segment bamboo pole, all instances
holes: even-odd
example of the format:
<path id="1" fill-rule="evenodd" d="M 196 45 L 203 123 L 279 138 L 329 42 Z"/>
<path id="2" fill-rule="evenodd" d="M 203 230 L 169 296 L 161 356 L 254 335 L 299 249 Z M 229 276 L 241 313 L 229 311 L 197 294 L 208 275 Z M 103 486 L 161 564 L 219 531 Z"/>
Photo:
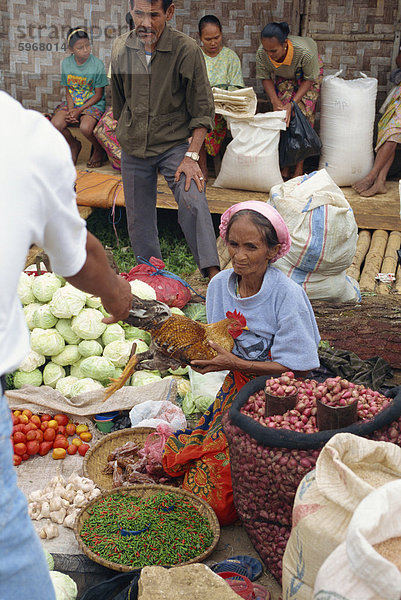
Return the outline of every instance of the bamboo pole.
<path id="1" fill-rule="evenodd" d="M 365 260 L 365 265 L 362 272 L 360 280 L 360 287 L 361 291 L 375 291 L 375 277 L 378 272 L 380 272 L 387 243 L 388 237 L 388 232 L 383 230 L 375 230 L 372 236 L 370 248 Z"/>
<path id="2" fill-rule="evenodd" d="M 309 33 L 309 26 L 311 7 L 311 0 L 305 0 L 305 8 L 304 12 L 302 16 L 301 25 L 301 36 L 306 37 Z"/>
<path id="3" fill-rule="evenodd" d="M 356 252 L 352 263 L 346 271 L 347 275 L 358 281 L 360 277 L 361 266 L 365 257 L 368 252 L 370 245 L 371 238 L 371 234 L 369 230 L 361 230 L 358 236 Z"/>
<path id="4" fill-rule="evenodd" d="M 397 11 L 396 21 L 394 25 L 394 33 L 395 31 L 393 48 L 391 60 L 391 68 L 394 68 L 396 66 L 395 61 L 398 55 L 400 50 L 401 32 L 401 0 L 398 0 L 398 4 Z"/>
<path id="5" fill-rule="evenodd" d="M 395 283 L 394 290 L 396 293 L 401 294 L 401 266 L 398 266 Z"/>
<path id="6" fill-rule="evenodd" d="M 389 273 L 395 275 L 397 270 L 398 261 L 397 250 L 399 250 L 401 246 L 401 232 L 395 231 L 390 233 L 385 253 L 383 262 L 381 268 L 381 272 L 386 274 Z M 393 285 L 380 282 L 377 285 L 377 289 L 379 293 L 384 294 L 389 294 Z"/>
<path id="7" fill-rule="evenodd" d="M 360 33 L 350 34 L 334 34 L 326 33 L 328 34 L 310 32 L 310 36 L 316 41 L 342 41 L 349 42 L 372 41 L 394 41 L 394 34 L 364 34 Z"/>

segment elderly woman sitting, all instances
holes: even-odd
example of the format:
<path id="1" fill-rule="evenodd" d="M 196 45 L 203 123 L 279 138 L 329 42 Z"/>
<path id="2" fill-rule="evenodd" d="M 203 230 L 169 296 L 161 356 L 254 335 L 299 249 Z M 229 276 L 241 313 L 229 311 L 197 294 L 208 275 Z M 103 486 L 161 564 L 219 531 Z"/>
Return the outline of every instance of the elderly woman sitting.
<path id="1" fill-rule="evenodd" d="M 233 502 L 228 446 L 221 424 L 222 416 L 229 408 L 237 392 L 254 376 L 265 375 L 277 376 L 289 370 L 293 371 L 299 376 L 319 366 L 318 352 L 319 334 L 312 308 L 303 289 L 272 265 L 288 252 L 291 244 L 288 229 L 279 213 L 271 206 L 259 201 L 248 201 L 232 206 L 221 216 L 220 235 L 227 245 L 233 268 L 222 271 L 209 282 L 206 301 L 208 321 L 215 322 L 225 317 L 225 312 L 237 310 L 245 316 L 248 329 L 236 338 L 232 354 L 213 342 L 209 342 L 218 353 L 212 360 L 192 360 L 192 367 L 202 373 L 230 370 L 213 403 L 201 418 L 196 428 L 191 432 L 178 431 L 168 439 L 163 458 L 164 469 L 172 476 L 185 475 L 183 487 L 195 493 L 212 505 L 222 524 L 228 524 L 237 518 Z"/>

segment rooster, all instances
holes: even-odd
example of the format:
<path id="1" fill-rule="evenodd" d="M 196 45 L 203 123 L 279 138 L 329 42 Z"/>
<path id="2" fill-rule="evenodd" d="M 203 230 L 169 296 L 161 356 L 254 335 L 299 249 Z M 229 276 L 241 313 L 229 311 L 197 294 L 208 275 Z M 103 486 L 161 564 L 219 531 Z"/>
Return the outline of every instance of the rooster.
<path id="1" fill-rule="evenodd" d="M 238 337 L 246 327 L 246 319 L 242 314 L 236 311 L 226 313 L 226 318 L 215 323 L 205 324 L 193 320 L 183 315 L 173 314 L 167 305 L 157 300 L 145 300 L 134 295 L 130 314 L 125 321 L 129 324 L 149 332 L 153 338 L 149 348 L 145 353 L 133 354 L 136 348 L 133 344 L 132 355 L 119 379 L 111 379 L 112 383 L 106 388 L 105 399 L 111 396 L 114 392 L 122 387 L 135 370 L 146 369 L 156 369 L 163 370 L 169 368 L 176 369 L 181 366 L 190 364 L 192 360 L 199 359 L 207 360 L 216 356 L 217 352 L 209 345 L 208 340 L 214 341 L 230 353 L 234 345 L 234 339 Z"/>

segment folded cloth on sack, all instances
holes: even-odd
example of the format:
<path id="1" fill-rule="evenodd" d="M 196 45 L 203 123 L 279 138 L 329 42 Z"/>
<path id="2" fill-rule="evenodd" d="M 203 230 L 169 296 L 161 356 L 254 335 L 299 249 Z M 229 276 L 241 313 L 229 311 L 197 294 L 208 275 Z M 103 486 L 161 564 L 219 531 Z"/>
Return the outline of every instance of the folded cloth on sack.
<path id="1" fill-rule="evenodd" d="M 212 91 L 214 99 L 215 109 L 215 113 L 238 118 L 249 118 L 254 116 L 256 112 L 257 98 L 253 88 L 252 87 L 229 91 L 214 87 L 212 87 Z"/>

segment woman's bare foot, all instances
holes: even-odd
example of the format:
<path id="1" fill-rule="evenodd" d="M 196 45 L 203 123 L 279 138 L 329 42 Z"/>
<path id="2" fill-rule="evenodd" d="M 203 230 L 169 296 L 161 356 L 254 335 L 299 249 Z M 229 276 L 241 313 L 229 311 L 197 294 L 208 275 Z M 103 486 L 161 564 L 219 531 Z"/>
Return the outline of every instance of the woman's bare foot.
<path id="1" fill-rule="evenodd" d="M 95 149 L 92 155 L 88 161 L 87 162 L 87 167 L 90 168 L 98 168 L 102 166 L 105 162 L 107 159 L 107 157 L 103 149 Z"/>
<path id="2" fill-rule="evenodd" d="M 70 144 L 71 152 L 73 163 L 75 166 L 77 163 L 78 157 L 81 150 L 82 145 L 80 141 L 75 138 L 73 138 L 73 142 Z"/>
<path id="3" fill-rule="evenodd" d="M 365 191 L 361 192 L 360 193 L 361 196 L 366 197 L 371 197 L 377 194 L 381 194 L 385 193 L 385 182 L 379 181 L 381 180 L 376 179 L 376 180 L 372 186 Z"/>
<path id="4" fill-rule="evenodd" d="M 367 175 L 366 177 L 352 185 L 352 187 L 355 191 L 361 195 L 362 195 L 362 192 L 366 192 L 369 189 L 375 184 L 376 178 L 376 177 L 371 175 Z"/>

